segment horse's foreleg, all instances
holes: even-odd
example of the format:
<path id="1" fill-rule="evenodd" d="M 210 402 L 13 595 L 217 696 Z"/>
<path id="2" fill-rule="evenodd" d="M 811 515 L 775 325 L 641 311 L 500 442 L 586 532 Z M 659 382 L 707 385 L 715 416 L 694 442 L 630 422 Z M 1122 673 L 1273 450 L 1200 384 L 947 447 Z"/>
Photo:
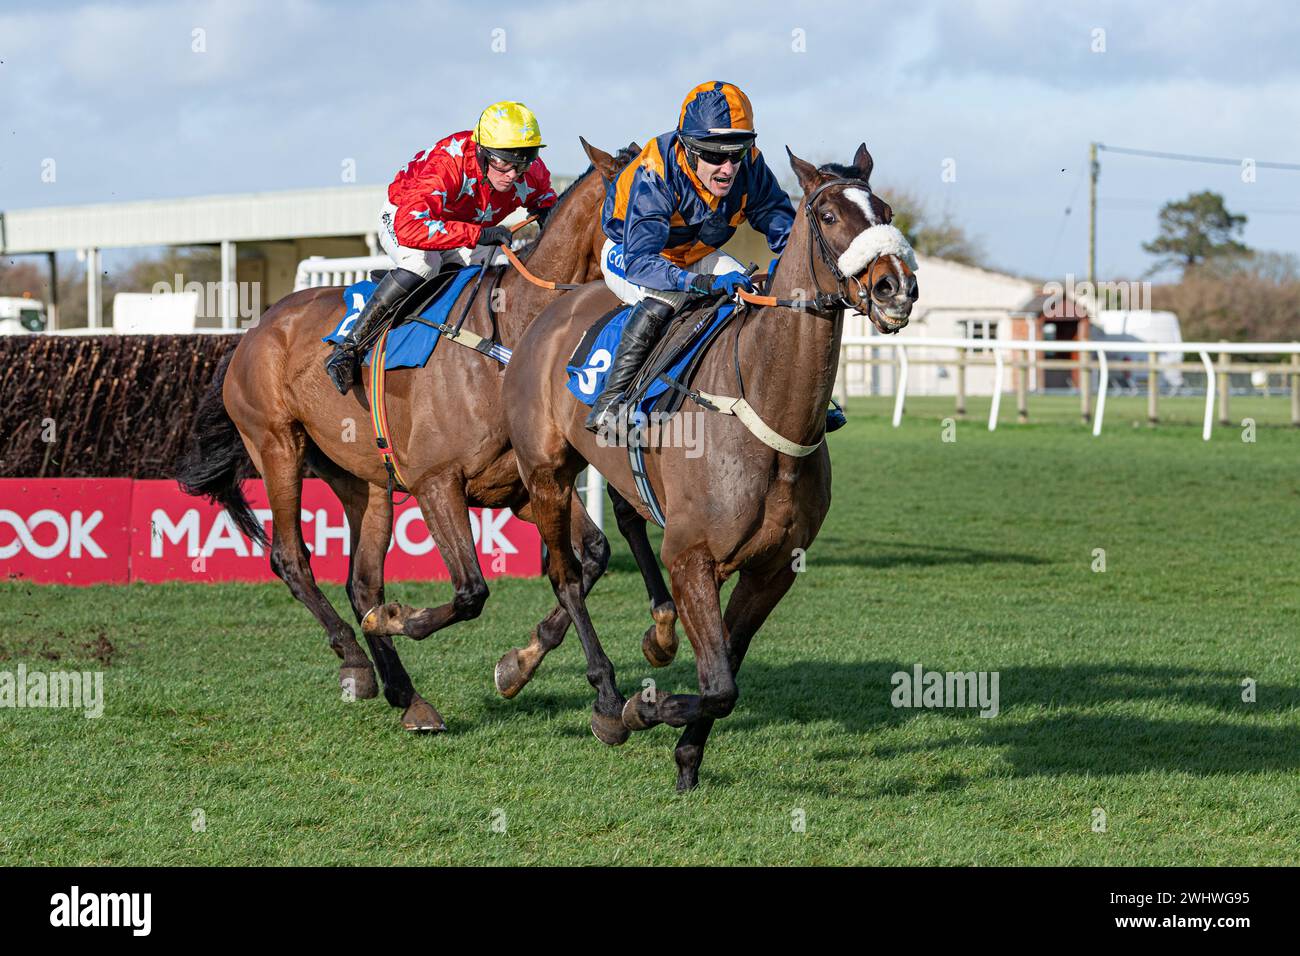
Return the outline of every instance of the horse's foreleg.
<path id="1" fill-rule="evenodd" d="M 499 692 L 508 699 L 516 696 L 534 675 L 543 658 L 563 641 L 572 619 L 562 604 L 558 605 L 533 631 L 528 645 L 520 649 L 511 649 L 500 659 L 494 671 L 494 682 Z M 584 599 L 607 568 L 610 553 L 608 541 L 599 527 L 593 523 L 575 492 L 571 501 L 571 541 L 574 552 L 581 562 L 582 574 L 582 592 Z M 515 512 L 533 522 L 531 507 Z"/>
<path id="2" fill-rule="evenodd" d="M 463 481 L 458 475 L 430 482 L 417 493 L 417 499 L 429 530 L 448 569 L 454 590 L 452 601 L 434 608 L 414 609 L 408 606 L 391 603 L 373 608 L 363 620 L 363 631 L 368 635 L 404 635 L 418 641 L 451 624 L 478 617 L 489 595 L 475 549 Z"/>
<path id="3" fill-rule="evenodd" d="M 367 613 L 384 602 L 384 562 L 391 536 L 393 507 L 388 491 L 353 478 L 346 489 L 335 488 L 344 502 L 351 530 L 352 551 L 349 572 L 348 594 L 358 621 L 363 621 Z M 438 711 L 417 693 L 389 635 L 364 633 L 384 685 L 384 695 L 390 706 L 403 709 L 402 726 L 409 731 L 439 732 L 447 728 Z"/>
<path id="4" fill-rule="evenodd" d="M 573 500 L 572 481 L 561 485 L 554 472 L 539 468 L 533 471 L 528 481 L 534 520 L 547 547 L 547 571 L 558 601 L 574 623 L 587 660 L 587 679 L 597 693 L 590 724 L 594 735 L 605 744 L 616 745 L 624 743 L 629 733 L 621 718 L 624 701 L 616 686 L 614 670 L 599 641 L 585 605 L 582 568 L 571 546 L 571 511 Z"/>
<path id="5" fill-rule="evenodd" d="M 374 670 L 369 659 L 358 643 L 351 627 L 345 623 L 318 587 L 313 575 L 301 530 L 301 472 L 304 454 L 304 435 L 292 431 L 288 434 L 272 435 L 257 449 L 273 517 L 273 536 L 270 558 L 271 568 L 286 584 L 293 595 L 309 609 L 327 633 L 331 647 L 342 662 L 340 669 L 340 685 L 353 697 L 373 697 L 377 692 Z"/>
<path id="6" fill-rule="evenodd" d="M 629 729 L 640 730 L 662 723 L 682 727 L 700 720 L 726 717 L 735 705 L 738 693 L 728 655 L 727 631 L 719 603 L 720 584 L 714 559 L 702 545 L 681 552 L 673 559 L 670 573 L 674 597 L 696 657 L 699 695 L 663 695 L 650 691 L 632 698 L 624 709 L 624 722 Z M 696 771 L 684 775 L 679 757 L 678 790 L 689 789 L 697 783 Z"/>
<path id="7" fill-rule="evenodd" d="M 642 642 L 643 654 L 652 667 L 665 667 L 675 658 L 679 643 L 676 631 L 677 611 L 663 578 L 658 559 L 650 544 L 647 533 L 647 521 L 637 511 L 611 484 L 608 488 L 619 530 L 629 546 L 642 576 L 650 602 L 654 622 L 645 632 Z"/>
<path id="8" fill-rule="evenodd" d="M 788 591 L 795 579 L 795 572 L 788 566 L 784 566 L 773 575 L 757 576 L 750 572 L 742 572 L 727 605 L 724 622 L 728 637 L 728 657 L 733 676 L 737 674 L 752 639 L 775 607 Z M 714 717 L 703 717 L 687 725 L 675 749 L 675 759 L 678 766 L 678 790 L 692 789 L 698 782 L 698 774 L 705 745 L 714 723 Z"/>

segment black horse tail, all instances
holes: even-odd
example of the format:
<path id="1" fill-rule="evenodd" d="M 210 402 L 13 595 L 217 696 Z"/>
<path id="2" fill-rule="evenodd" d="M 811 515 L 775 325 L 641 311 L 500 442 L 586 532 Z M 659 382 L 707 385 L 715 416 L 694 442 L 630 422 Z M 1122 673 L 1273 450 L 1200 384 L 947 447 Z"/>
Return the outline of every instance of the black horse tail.
<path id="1" fill-rule="evenodd" d="M 266 533 L 244 495 L 240 482 L 241 477 L 252 473 L 252 464 L 236 426 L 224 406 L 223 386 L 229 364 L 234 354 L 233 349 L 221 359 L 211 386 L 199 402 L 190 436 L 189 448 L 177 463 L 175 477 L 185 494 L 207 499 L 225 508 L 240 531 L 253 541 L 264 546 L 268 544 Z"/>

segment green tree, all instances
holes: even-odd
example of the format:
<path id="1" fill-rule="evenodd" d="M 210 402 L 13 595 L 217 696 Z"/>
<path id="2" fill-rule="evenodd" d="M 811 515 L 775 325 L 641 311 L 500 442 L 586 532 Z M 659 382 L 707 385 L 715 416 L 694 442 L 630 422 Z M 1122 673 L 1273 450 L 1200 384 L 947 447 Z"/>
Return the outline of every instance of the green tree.
<path id="1" fill-rule="evenodd" d="M 1160 257 L 1157 267 L 1180 266 L 1186 271 L 1211 259 L 1249 255 L 1249 248 L 1237 240 L 1247 220 L 1246 216 L 1233 214 L 1228 211 L 1220 194 L 1207 190 L 1191 194 L 1185 199 L 1166 203 L 1159 213 L 1159 235 L 1151 242 L 1142 244 L 1146 251 Z"/>
<path id="2" fill-rule="evenodd" d="M 984 252 L 978 240 L 967 232 L 966 228 L 957 222 L 946 208 L 937 214 L 928 202 L 912 189 L 884 184 L 877 186 L 873 184 L 873 192 L 888 203 L 893 211 L 893 224 L 902 232 L 917 253 L 975 266 L 984 265 Z M 780 181 L 782 186 L 795 201 L 796 210 L 800 208 L 798 200 L 802 192 L 797 182 L 788 176 Z"/>

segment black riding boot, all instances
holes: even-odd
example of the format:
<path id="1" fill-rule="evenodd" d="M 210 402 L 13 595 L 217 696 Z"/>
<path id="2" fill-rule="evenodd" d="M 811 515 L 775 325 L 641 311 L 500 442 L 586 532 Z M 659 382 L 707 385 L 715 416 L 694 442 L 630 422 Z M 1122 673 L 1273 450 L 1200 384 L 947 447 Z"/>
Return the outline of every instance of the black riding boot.
<path id="1" fill-rule="evenodd" d="M 596 400 L 585 422 L 586 429 L 597 434 L 603 426 L 612 430 L 617 426 L 619 408 L 625 397 L 624 392 L 632 382 L 676 310 L 666 302 L 648 297 L 636 305 L 626 322 L 603 390 Z"/>
<path id="2" fill-rule="evenodd" d="M 393 269 L 384 275 L 344 340 L 336 345 L 325 366 L 326 371 L 340 393 L 346 395 L 356 381 L 359 368 L 362 343 L 390 314 L 410 297 L 426 280 L 415 273 L 402 269 Z M 401 315 L 394 315 L 394 321 L 400 319 Z"/>

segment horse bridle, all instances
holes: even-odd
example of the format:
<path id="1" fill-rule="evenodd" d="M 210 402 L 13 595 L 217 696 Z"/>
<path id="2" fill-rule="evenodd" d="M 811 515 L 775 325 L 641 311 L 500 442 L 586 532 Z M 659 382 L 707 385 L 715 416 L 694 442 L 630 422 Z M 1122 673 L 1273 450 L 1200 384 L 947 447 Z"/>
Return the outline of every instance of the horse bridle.
<path id="1" fill-rule="evenodd" d="M 863 188 L 870 195 L 870 185 L 864 180 L 848 178 L 836 178 L 821 184 L 805 199 L 804 208 L 814 240 L 808 247 L 809 271 L 817 290 L 811 310 L 823 316 L 836 312 L 841 308 L 858 311 L 863 300 L 867 303 L 868 309 L 877 308 L 868 291 L 858 276 L 845 276 L 838 267 L 838 262 L 823 234 L 814 211 L 814 205 L 824 192 L 833 187 L 838 186 Z M 813 256 L 814 246 L 834 279 L 837 287 L 835 294 L 823 292 L 819 286 Z M 878 260 L 882 257 L 883 253 L 878 253 L 867 264 L 863 274 L 869 279 Z M 849 281 L 857 286 L 857 302 L 850 298 Z"/>

